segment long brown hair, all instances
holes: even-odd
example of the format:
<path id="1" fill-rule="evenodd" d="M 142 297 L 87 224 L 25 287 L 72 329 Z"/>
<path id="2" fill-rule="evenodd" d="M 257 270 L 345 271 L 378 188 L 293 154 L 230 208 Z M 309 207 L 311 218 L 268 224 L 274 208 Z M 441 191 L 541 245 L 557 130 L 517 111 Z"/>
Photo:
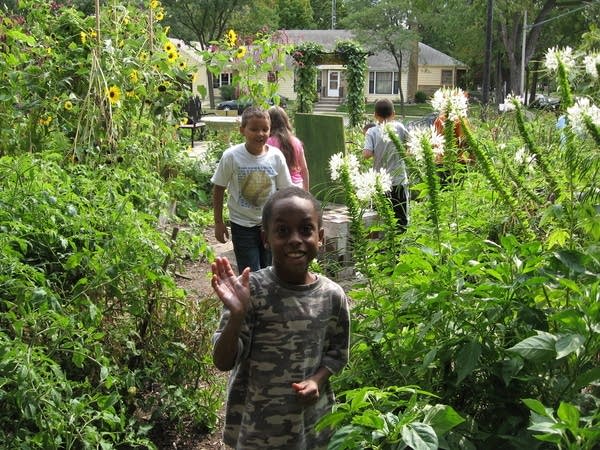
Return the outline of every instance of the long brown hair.
<path id="1" fill-rule="evenodd" d="M 297 168 L 298 164 L 296 152 L 292 143 L 293 132 L 289 118 L 284 109 L 278 106 L 271 106 L 268 111 L 271 121 L 271 129 L 270 134 L 278 139 L 280 145 L 280 149 L 284 155 L 289 168 Z"/>

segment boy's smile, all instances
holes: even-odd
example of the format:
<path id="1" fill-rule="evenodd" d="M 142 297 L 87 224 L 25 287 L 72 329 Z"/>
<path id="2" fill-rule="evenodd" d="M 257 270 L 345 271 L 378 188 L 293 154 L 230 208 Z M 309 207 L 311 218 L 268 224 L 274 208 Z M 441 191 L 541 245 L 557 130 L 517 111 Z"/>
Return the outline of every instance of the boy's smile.
<path id="1" fill-rule="evenodd" d="M 309 264 L 317 255 L 319 245 L 323 237 L 323 229 L 319 227 L 319 219 L 311 201 L 295 196 L 278 200 L 273 206 L 272 216 L 267 228 L 266 241 L 271 250 L 275 272 L 280 279 L 291 284 L 307 284 L 315 280 L 308 270 Z"/>

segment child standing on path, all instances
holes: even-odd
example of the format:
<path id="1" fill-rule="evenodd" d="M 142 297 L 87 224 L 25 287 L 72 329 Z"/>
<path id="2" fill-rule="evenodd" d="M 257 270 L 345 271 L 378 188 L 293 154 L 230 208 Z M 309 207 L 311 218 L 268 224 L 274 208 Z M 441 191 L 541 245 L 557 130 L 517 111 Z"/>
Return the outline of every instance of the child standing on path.
<path id="1" fill-rule="evenodd" d="M 213 184 L 213 210 L 215 225 L 215 238 L 223 244 L 230 237 L 223 219 L 223 205 L 226 188 L 229 194 L 227 203 L 231 225 L 231 236 L 239 273 L 247 267 L 254 271 L 269 265 L 271 260 L 270 253 L 263 244 L 261 234 L 261 218 L 262 208 L 268 197 L 276 190 L 292 184 L 284 156 L 278 148 L 266 144 L 269 135 L 270 127 L 269 113 L 261 109 L 252 107 L 247 109 L 242 113 L 240 132 L 245 138 L 245 143 L 235 145 L 225 151 L 211 180 Z"/>
<path id="2" fill-rule="evenodd" d="M 293 184 L 303 188 L 307 191 L 309 190 L 309 173 L 306 161 L 302 142 L 294 135 L 290 121 L 288 116 L 284 109 L 278 106 L 273 106 L 268 110 L 271 121 L 271 135 L 268 140 L 267 143 L 280 149 L 284 155 L 288 166 L 291 178 Z"/>
<path id="3" fill-rule="evenodd" d="M 350 324 L 347 299 L 342 287 L 325 277 L 309 272 L 308 268 L 323 240 L 321 206 L 310 193 L 296 186 L 279 190 L 270 197 L 263 209 L 263 225 L 266 241 L 273 253 L 273 265 L 256 273 L 246 269 L 237 278 L 226 258 L 217 258 L 212 267 L 212 286 L 224 305 L 219 327 L 214 336 L 213 362 L 219 370 L 231 370 L 228 387 L 224 437 L 224 442 L 238 450 L 295 450 L 310 450 L 325 449 L 332 433 L 327 429 L 317 433 L 315 423 L 332 409 L 334 398 L 328 378 L 343 368 L 348 361 L 349 331 Z"/>
<path id="4" fill-rule="evenodd" d="M 394 104 L 388 99 L 380 99 L 375 102 L 374 109 L 374 117 L 378 125 L 366 130 L 363 154 L 365 158 L 374 158 L 373 166 L 375 170 L 385 169 L 390 175 L 392 179 L 392 189 L 390 196 L 397 221 L 401 231 L 405 231 L 409 218 L 409 194 L 408 179 L 405 164 L 393 142 L 388 136 L 387 129 L 391 128 L 403 143 L 408 139 L 408 132 L 402 123 L 394 120 L 395 116 Z"/>

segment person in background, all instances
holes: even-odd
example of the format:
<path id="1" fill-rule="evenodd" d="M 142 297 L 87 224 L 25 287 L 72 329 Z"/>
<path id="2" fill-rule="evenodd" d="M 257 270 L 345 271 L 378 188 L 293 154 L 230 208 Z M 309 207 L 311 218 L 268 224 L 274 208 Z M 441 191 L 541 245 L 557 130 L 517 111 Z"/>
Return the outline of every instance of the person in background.
<path id="1" fill-rule="evenodd" d="M 348 302 L 345 292 L 340 286 L 323 275 L 310 272 L 309 265 L 316 256 L 324 235 L 321 206 L 312 194 L 295 185 L 275 192 L 265 204 L 262 217 L 265 240 L 273 255 L 273 266 L 255 272 L 245 269 L 239 277 L 235 275 L 227 259 L 219 256 L 212 265 L 212 287 L 223 304 L 223 310 L 218 328 L 213 337 L 213 361 L 218 370 L 231 371 L 227 391 L 226 412 L 223 441 L 238 450 L 311 450 L 326 449 L 332 432 L 327 428 L 317 433 L 314 425 L 331 410 L 335 399 L 329 380 L 331 375 L 340 371 L 348 362 L 350 325 Z"/>
<path id="2" fill-rule="evenodd" d="M 270 118 L 268 113 L 261 108 L 249 107 L 242 113 L 240 132 L 245 138 L 245 143 L 235 145 L 225 150 L 211 179 L 213 186 L 213 212 L 215 224 L 215 238 L 223 244 L 230 237 L 223 219 L 223 206 L 226 189 L 228 193 L 227 205 L 231 227 L 231 236 L 239 274 L 247 267 L 254 271 L 269 265 L 272 256 L 263 244 L 261 232 L 262 208 L 269 196 L 278 189 L 292 185 L 285 158 L 279 149 L 267 144 L 270 130 Z"/>
<path id="3" fill-rule="evenodd" d="M 271 134 L 267 143 L 280 149 L 284 155 L 288 166 L 291 178 L 293 184 L 309 191 L 309 172 L 306 161 L 304 152 L 303 143 L 294 135 L 290 121 L 288 116 L 284 109 L 278 106 L 272 106 L 268 111 L 271 121 Z"/>
<path id="4" fill-rule="evenodd" d="M 366 129 L 363 154 L 364 158 L 373 158 L 373 166 L 375 170 L 385 169 L 392 178 L 392 189 L 390 195 L 395 215 L 400 231 L 405 231 L 409 220 L 409 195 L 408 178 L 405 164 L 394 144 L 387 134 L 388 129 L 392 130 L 402 142 L 407 142 L 408 132 L 402 123 L 395 120 L 395 111 L 393 103 L 388 99 L 380 99 L 375 102 L 374 109 L 374 116 L 377 126 Z"/>

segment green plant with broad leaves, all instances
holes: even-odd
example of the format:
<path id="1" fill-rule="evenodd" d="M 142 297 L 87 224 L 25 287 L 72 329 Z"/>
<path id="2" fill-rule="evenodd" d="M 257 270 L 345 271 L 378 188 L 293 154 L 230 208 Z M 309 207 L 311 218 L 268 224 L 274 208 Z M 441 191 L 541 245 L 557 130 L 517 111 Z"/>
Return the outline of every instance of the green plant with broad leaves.
<path id="1" fill-rule="evenodd" d="M 411 448 L 415 450 L 432 450 L 444 445 L 446 434 L 465 420 L 450 407 L 441 404 L 430 406 L 422 397 L 432 397 L 432 394 L 411 386 L 399 387 L 392 386 L 384 389 L 364 387 L 342 393 L 344 402 L 336 406 L 333 412 L 322 419 L 317 425 L 317 429 L 332 427 L 337 428 L 328 445 L 329 450 L 361 449 Z"/>
<path id="2" fill-rule="evenodd" d="M 411 222 L 406 232 L 390 241 L 379 222 L 369 228 L 362 223 L 365 210 L 374 206 L 381 218 L 387 217 L 380 209 L 382 191 L 371 190 L 371 199 L 357 205 L 356 198 L 368 198 L 366 187 L 337 178 L 345 187 L 352 222 L 360 223 L 352 237 L 358 279 L 349 293 L 353 303 L 352 356 L 346 370 L 334 379 L 337 389 L 345 393 L 335 413 L 323 420 L 338 432 L 331 448 L 408 448 L 417 445 L 453 449 L 499 448 L 596 448 L 600 374 L 598 366 L 600 311 L 598 293 L 600 219 L 596 131 L 600 123 L 590 96 L 583 101 L 576 87 L 561 89 L 566 128 L 557 128 L 556 115 L 544 112 L 531 114 L 511 96 L 506 103 L 515 106 L 484 123 L 466 116 L 464 96 L 447 91 L 437 97 L 447 116 L 463 122 L 469 152 L 475 161 L 458 168 L 453 154 L 456 143 L 427 129 L 412 129 L 407 143 L 394 142 L 406 161 L 412 183 Z M 412 385 L 435 396 L 421 399 L 424 405 L 447 405 L 465 420 L 444 434 L 444 441 L 414 444 L 390 438 L 389 406 L 372 400 L 368 406 L 355 399 L 367 384 L 375 393 Z M 569 76 L 577 65 L 567 60 L 564 81 L 576 79 L 598 84 L 592 73 Z M 441 188 L 437 169 L 456 174 Z M 412 408 L 398 404 L 398 412 L 408 424 Z M 560 68 L 566 55 L 554 50 L 558 56 L 550 67 Z M 356 145 L 348 150 L 357 160 L 363 147 Z M 351 164 L 365 172 L 363 164 Z M 351 444 L 353 435 L 360 444 Z"/>
<path id="3" fill-rule="evenodd" d="M 182 427 L 187 422 L 206 429 L 215 426 L 222 387 L 206 363 L 213 326 L 218 314 L 211 302 L 189 302 L 185 292 L 177 286 L 173 274 L 183 255 L 210 257 L 211 252 L 198 229 L 168 229 L 158 226 L 166 206 L 176 199 L 187 216 L 200 219 L 199 206 L 206 202 L 206 168 L 191 171 L 192 162 L 186 155 L 187 140 L 178 135 L 177 126 L 185 115 L 181 107 L 191 75 L 159 22 L 164 12 L 156 0 L 143 5 L 122 5 L 111 0 L 90 17 L 67 6 L 35 1 L 22 1 L 13 9 L 0 11 L 0 69 L 5 81 L 0 88 L 0 237 L 0 444 L 1 448 L 156 448 L 153 428 L 159 423 Z"/>

